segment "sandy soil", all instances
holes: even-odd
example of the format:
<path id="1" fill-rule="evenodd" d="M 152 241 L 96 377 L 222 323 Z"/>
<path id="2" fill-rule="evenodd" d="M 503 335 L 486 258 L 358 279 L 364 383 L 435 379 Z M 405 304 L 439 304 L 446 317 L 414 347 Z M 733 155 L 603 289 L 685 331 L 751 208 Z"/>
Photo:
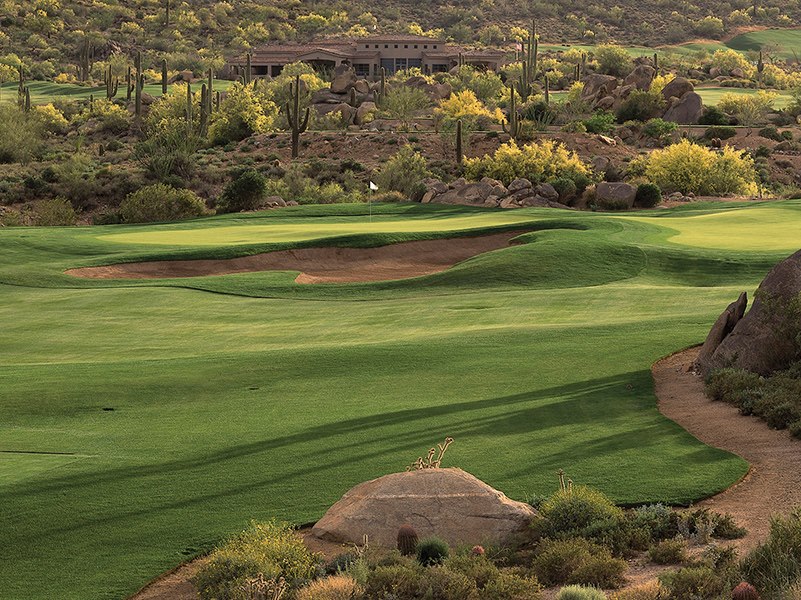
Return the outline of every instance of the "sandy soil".
<path id="1" fill-rule="evenodd" d="M 355 282 L 393 280 L 421 276 L 443 271 L 456 264 L 476 255 L 508 246 L 511 239 L 524 232 L 516 231 L 477 236 L 406 242 L 371 248 L 308 248 L 278 251 L 231 259 L 215 260 L 180 260 L 131 263 L 72 269 L 65 272 L 73 276 L 97 279 L 128 279 L 177 278 L 277 270 L 302 272 L 294 281 L 307 284 L 318 283 Z"/>
<path id="2" fill-rule="evenodd" d="M 700 348 L 692 348 L 658 361 L 652 368 L 659 410 L 666 416 L 679 424 L 704 443 L 738 454 L 750 463 L 751 469 L 744 479 L 730 488 L 696 505 L 724 513 L 731 513 L 739 524 L 747 528 L 748 536 L 733 542 L 741 554 L 753 548 L 767 537 L 771 514 L 788 512 L 801 503 L 801 443 L 785 431 L 772 430 L 758 418 L 741 416 L 736 408 L 726 404 L 709 400 L 705 395 L 703 382 L 690 368 Z M 199 600 L 190 580 L 204 560 L 200 559 L 181 566 L 156 580 L 134 596 L 130 600 Z M 669 568 L 649 564 L 642 559 L 631 561 L 627 576 L 629 586 L 647 583 Z M 312 551 L 319 552 L 330 558 L 342 552 L 344 547 L 320 541 L 310 535 L 309 528 L 299 531 Z M 554 598 L 557 590 L 549 590 L 544 594 L 547 600 Z"/>
<path id="3" fill-rule="evenodd" d="M 660 412 L 683 427 L 702 442 L 739 455 L 750 463 L 751 469 L 742 481 L 719 494 L 697 504 L 722 513 L 731 513 L 739 524 L 747 528 L 748 536 L 736 542 L 741 552 L 748 551 L 765 539 L 769 531 L 770 518 L 773 513 L 786 513 L 801 503 L 801 443 L 785 431 L 772 430 L 759 418 L 741 416 L 737 408 L 721 402 L 714 402 L 705 396 L 702 379 L 690 370 L 700 348 L 694 348 L 668 357 L 654 364 L 652 369 Z"/>

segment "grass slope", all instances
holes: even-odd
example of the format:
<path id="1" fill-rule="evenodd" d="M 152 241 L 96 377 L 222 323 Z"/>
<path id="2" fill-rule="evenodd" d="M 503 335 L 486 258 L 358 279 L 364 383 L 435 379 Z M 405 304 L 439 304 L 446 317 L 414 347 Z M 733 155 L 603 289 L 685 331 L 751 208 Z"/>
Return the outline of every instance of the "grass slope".
<path id="1" fill-rule="evenodd" d="M 262 214 L 225 216 L 178 224 L 81 228 L 30 228 L 0 230 L 0 316 L 4 325 L 0 343 L 0 503 L 0 589 L 8 600 L 123 598 L 156 574 L 205 549 L 252 518 L 277 517 L 300 523 L 314 520 L 352 484 L 402 468 L 448 434 L 457 440 L 446 459 L 518 498 L 554 490 L 556 469 L 565 468 L 575 481 L 597 486 L 621 503 L 688 502 L 723 489 L 745 473 L 745 462 L 700 443 L 657 412 L 649 367 L 660 356 L 702 340 L 714 317 L 742 289 L 753 290 L 769 267 L 798 246 L 791 230 L 801 222 L 801 202 L 764 205 L 689 206 L 682 210 L 613 215 L 529 209 L 508 212 L 422 205 L 376 206 L 370 223 L 362 206 L 301 207 Z M 520 229 L 531 228 L 517 246 L 475 257 L 444 273 L 400 282 L 306 286 L 294 284 L 294 273 L 260 273 L 156 282 L 78 280 L 62 274 L 67 267 L 160 257 L 221 257 L 297 245 L 370 245 L 500 227 Z"/>
<path id="2" fill-rule="evenodd" d="M 51 103 L 59 99 L 80 100 L 89 100 L 91 95 L 96 99 L 106 99 L 106 87 L 90 87 L 73 84 L 61 84 L 44 81 L 30 81 L 25 84 L 31 91 L 31 104 L 44 104 Z M 17 102 L 18 82 L 8 82 L 0 85 L 0 102 Z M 160 84 L 146 84 L 142 91 L 154 97 L 160 97 L 162 93 L 162 88 Z M 226 80 L 214 80 L 215 89 L 226 90 L 234 83 Z M 125 98 L 125 83 L 123 79 L 116 99 Z"/>

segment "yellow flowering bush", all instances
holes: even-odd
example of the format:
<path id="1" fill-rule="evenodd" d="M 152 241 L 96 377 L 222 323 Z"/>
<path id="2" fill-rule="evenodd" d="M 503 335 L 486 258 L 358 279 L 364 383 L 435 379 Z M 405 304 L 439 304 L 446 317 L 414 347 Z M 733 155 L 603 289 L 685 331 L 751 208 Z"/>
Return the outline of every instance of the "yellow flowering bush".
<path id="1" fill-rule="evenodd" d="M 501 122 L 504 118 L 503 114 L 499 109 L 491 110 L 481 102 L 472 90 L 467 89 L 453 94 L 449 98 L 442 100 L 435 111 L 435 115 L 447 126 L 454 123 L 460 118 L 467 128 L 473 129 L 482 118 L 495 122 Z"/>
<path id="2" fill-rule="evenodd" d="M 516 178 L 526 178 L 534 183 L 551 181 L 563 178 L 588 182 L 591 177 L 591 169 L 581 161 L 578 155 L 552 140 L 545 140 L 519 146 L 513 139 L 497 149 L 494 154 L 465 160 L 465 174 L 467 178 L 477 180 L 485 176 L 502 181 L 507 185 Z"/>
<path id="3" fill-rule="evenodd" d="M 749 126 L 753 126 L 765 122 L 768 114 L 773 108 L 774 102 L 779 97 L 777 93 L 762 90 L 754 94 L 749 94 L 727 93 L 723 94 L 717 104 L 717 108 L 726 113 L 734 116 L 738 121 L 740 125 Z"/>
<path id="4" fill-rule="evenodd" d="M 65 132 L 68 126 L 68 121 L 60 111 L 51 103 L 33 107 L 33 111 L 48 131 L 55 133 L 61 133 Z"/>
<path id="5" fill-rule="evenodd" d="M 738 151 L 728 146 L 723 148 L 720 152 L 684 140 L 663 149 L 656 150 L 642 160 L 646 178 L 666 192 L 692 193 L 705 196 L 752 195 L 757 192 L 757 175 L 753 159 L 745 151 Z"/>
<path id="6" fill-rule="evenodd" d="M 245 86 L 240 83 L 235 83 L 229 90 L 218 111 L 214 112 L 209 131 L 210 140 L 216 144 L 222 144 L 243 139 L 255 133 L 264 133 L 274 128 L 279 111 L 277 105 L 267 98 L 265 94 L 251 86 Z"/>
<path id="7" fill-rule="evenodd" d="M 720 49 L 713 54 L 711 60 L 711 67 L 718 68 L 728 73 L 735 69 L 741 69 L 746 78 L 751 78 L 755 73 L 756 69 L 746 58 L 743 54 L 731 49 Z"/>

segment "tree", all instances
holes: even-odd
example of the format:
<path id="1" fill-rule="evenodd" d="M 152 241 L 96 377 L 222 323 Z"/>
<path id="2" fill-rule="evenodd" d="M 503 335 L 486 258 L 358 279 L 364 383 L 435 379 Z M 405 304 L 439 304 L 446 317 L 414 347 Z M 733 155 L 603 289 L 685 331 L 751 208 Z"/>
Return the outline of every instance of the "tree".
<path id="1" fill-rule="evenodd" d="M 427 95 L 422 90 L 401 84 L 390 89 L 381 106 L 381 110 L 387 117 L 397 119 L 401 122 L 404 127 L 408 126 L 409 121 L 419 112 L 430 107 L 431 102 Z"/>
<path id="2" fill-rule="evenodd" d="M 623 48 L 619 46 L 609 45 L 600 45 L 595 52 L 595 57 L 598 63 L 598 69 L 600 73 L 621 77 L 626 75 L 631 71 L 632 65 L 632 59 L 628 52 Z"/>

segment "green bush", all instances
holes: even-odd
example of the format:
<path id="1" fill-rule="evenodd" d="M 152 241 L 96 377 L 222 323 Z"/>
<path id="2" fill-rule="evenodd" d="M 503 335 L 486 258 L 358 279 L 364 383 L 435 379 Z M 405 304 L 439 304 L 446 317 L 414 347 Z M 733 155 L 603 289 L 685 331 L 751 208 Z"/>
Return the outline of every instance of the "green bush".
<path id="1" fill-rule="evenodd" d="M 402 193 L 408 198 L 420 182 L 429 176 L 426 159 L 407 144 L 385 162 L 377 176 L 376 182 L 380 192 L 387 192 L 394 191 Z"/>
<path id="2" fill-rule="evenodd" d="M 442 567 L 435 566 L 425 570 L 419 579 L 417 593 L 413 598 L 424 598 L 428 600 L 468 600 L 477 599 L 478 591 L 475 583 L 464 574 L 452 571 Z"/>
<path id="3" fill-rule="evenodd" d="M 164 184 L 146 186 L 127 196 L 120 206 L 119 212 L 123 219 L 127 223 L 166 222 L 201 216 L 206 212 L 205 203 L 193 191 L 182 189 L 177 189 Z"/>
<path id="4" fill-rule="evenodd" d="M 736 405 L 741 402 L 743 393 L 751 390 L 755 390 L 760 388 L 762 384 L 762 378 L 757 374 L 741 369 L 726 368 L 714 371 L 707 377 L 706 384 L 706 393 L 714 400 L 721 401 Z"/>
<path id="5" fill-rule="evenodd" d="M 37 113 L 20 111 L 14 104 L 10 103 L 0 103 L 0 164 L 17 162 L 26 163 L 38 157 L 44 148 L 44 140 L 46 132 L 45 124 L 38 118 Z"/>
<path id="6" fill-rule="evenodd" d="M 609 112 L 603 111 L 598 111 L 583 122 L 585 128 L 588 133 L 599 134 L 608 134 L 613 131 L 616 119 L 615 115 Z"/>
<path id="7" fill-rule="evenodd" d="M 626 562 L 618 558 L 614 558 L 608 550 L 604 549 L 592 555 L 570 575 L 569 582 L 608 588 L 616 588 L 624 583 L 624 574 L 627 568 Z"/>
<path id="8" fill-rule="evenodd" d="M 599 198 L 595 200 L 596 207 L 604 211 L 617 211 L 626 210 L 630 207 L 626 200 L 618 198 Z"/>
<path id="9" fill-rule="evenodd" d="M 556 600 L 606 600 L 606 596 L 603 591 L 595 587 L 590 587 L 579 585 L 572 585 L 561 588 L 556 596 Z"/>
<path id="10" fill-rule="evenodd" d="M 218 207 L 221 212 L 237 212 L 257 209 L 266 196 L 267 184 L 265 177 L 260 173 L 252 169 L 247 169 L 227 184 L 219 200 Z"/>
<path id="11" fill-rule="evenodd" d="M 711 126 L 706 129 L 703 136 L 706 140 L 716 139 L 724 140 L 729 139 L 735 136 L 737 132 L 735 128 L 730 126 Z"/>
<path id="12" fill-rule="evenodd" d="M 730 125 L 730 118 L 725 113 L 715 106 L 705 106 L 699 119 L 699 124 L 704 125 L 710 125 L 714 126 L 719 125 Z"/>
<path id="13" fill-rule="evenodd" d="M 687 546 L 686 541 L 680 538 L 664 540 L 653 546 L 649 549 L 649 558 L 653 563 L 660 564 L 679 564 L 687 561 Z"/>
<path id="14" fill-rule="evenodd" d="M 449 548 L 446 542 L 434 536 L 422 540 L 418 543 L 417 550 L 417 556 L 419 563 L 425 566 L 429 566 L 441 563 L 449 557 Z"/>
<path id="15" fill-rule="evenodd" d="M 652 118 L 647 121 L 643 127 L 643 134 L 651 138 L 659 140 L 669 135 L 677 130 L 678 126 L 676 123 L 664 120 L 660 118 Z"/>
<path id="16" fill-rule="evenodd" d="M 559 201 L 564 204 L 568 204 L 576 198 L 578 192 L 578 188 L 575 181 L 567 177 L 560 177 L 550 182 L 551 184 L 559 195 Z"/>
<path id="17" fill-rule="evenodd" d="M 423 569 L 419 564 L 400 564 L 384 566 L 378 566 L 369 573 L 366 588 L 366 594 L 368 598 L 395 598 L 402 600 L 416 597 L 420 579 L 423 575 Z"/>
<path id="18" fill-rule="evenodd" d="M 541 593 L 541 587 L 537 579 L 533 577 L 525 577 L 507 570 L 501 570 L 498 576 L 488 582 L 481 591 L 481 600 L 540 600 L 542 596 Z"/>
<path id="19" fill-rule="evenodd" d="M 507 185 L 517 178 L 526 178 L 535 183 L 549 182 L 562 178 L 572 179 L 578 188 L 585 186 L 591 175 L 589 167 L 580 159 L 578 155 L 552 140 L 545 140 L 520 146 L 513 140 L 502 145 L 491 155 L 465 160 L 464 170 L 466 178 L 477 181 L 486 176 L 501 181 Z"/>
<path id="20" fill-rule="evenodd" d="M 41 202 L 36 206 L 34 220 L 36 226 L 68 226 L 75 225 L 77 220 L 77 215 L 71 203 L 63 198 L 48 199 Z"/>
<path id="21" fill-rule="evenodd" d="M 245 600 L 238 592 L 246 579 L 261 573 L 268 579 L 283 577 L 291 588 L 295 589 L 305 584 L 314 574 L 316 567 L 316 561 L 303 542 L 289 526 L 272 521 L 264 523 L 252 523 L 250 527 L 237 536 L 224 543 L 212 552 L 207 563 L 201 567 L 195 579 L 195 584 L 199 591 L 202 600 Z"/>
<path id="22" fill-rule="evenodd" d="M 643 158 L 647 179 L 656 184 L 664 191 L 678 191 L 686 194 L 691 192 L 698 195 L 722 196 L 731 195 L 754 195 L 757 190 L 757 176 L 754 161 L 747 153 L 725 146 L 720 152 L 684 140 L 663 149 L 654 150 L 651 154 Z"/>
<path id="23" fill-rule="evenodd" d="M 665 573 L 659 577 L 660 583 L 667 589 L 670 600 L 697 600 L 718 598 L 724 591 L 726 587 L 726 582 L 713 568 L 705 566 L 683 568 L 674 572 Z"/>
<path id="24" fill-rule="evenodd" d="M 650 183 L 645 183 L 638 185 L 634 203 L 635 207 L 647 208 L 651 208 L 659 204 L 662 199 L 662 194 L 660 188 L 656 184 Z"/>
<path id="25" fill-rule="evenodd" d="M 625 560 L 613 558 L 609 550 L 580 537 L 559 540 L 546 540 L 541 543 L 532 564 L 532 569 L 539 581 L 548 586 L 572 583 L 593 585 L 603 587 L 617 587 L 623 582 L 622 576 L 626 568 Z"/>
<path id="26" fill-rule="evenodd" d="M 769 536 L 766 541 L 748 554 L 741 563 L 741 569 L 744 579 L 754 585 L 763 596 L 774 597 L 801 578 L 801 512 L 797 509 L 788 516 L 777 516 L 772 519 Z"/>
<path id="27" fill-rule="evenodd" d="M 599 522 L 621 522 L 624 515 L 622 510 L 616 506 L 601 492 L 585 486 L 573 486 L 572 489 L 560 490 L 540 505 L 540 511 L 548 534 L 574 534 Z"/>
<path id="28" fill-rule="evenodd" d="M 765 127 L 759 131 L 759 135 L 764 138 L 769 139 L 775 141 L 782 141 L 785 139 L 775 126 L 771 125 Z"/>
<path id="29" fill-rule="evenodd" d="M 624 77 L 632 70 L 632 58 L 628 51 L 622 47 L 614 45 L 600 45 L 595 50 L 595 58 L 598 64 L 598 71 L 601 73 L 618 77 Z"/>
<path id="30" fill-rule="evenodd" d="M 443 567 L 451 571 L 460 573 L 466 576 L 475 583 L 478 588 L 482 589 L 491 581 L 499 577 L 500 573 L 499 569 L 484 555 L 480 555 L 460 553 L 449 557 L 443 561 Z"/>
<path id="31" fill-rule="evenodd" d="M 630 520 L 633 526 L 647 529 L 652 540 L 659 540 L 667 538 L 677 533 L 677 520 L 673 511 L 668 507 L 662 504 L 653 504 L 635 508 L 630 514 Z"/>
<path id="32" fill-rule="evenodd" d="M 629 121 L 648 121 L 664 111 L 665 105 L 665 100 L 661 93 L 653 91 L 634 90 L 629 95 L 622 103 L 617 113 L 618 122 L 623 123 Z"/>

